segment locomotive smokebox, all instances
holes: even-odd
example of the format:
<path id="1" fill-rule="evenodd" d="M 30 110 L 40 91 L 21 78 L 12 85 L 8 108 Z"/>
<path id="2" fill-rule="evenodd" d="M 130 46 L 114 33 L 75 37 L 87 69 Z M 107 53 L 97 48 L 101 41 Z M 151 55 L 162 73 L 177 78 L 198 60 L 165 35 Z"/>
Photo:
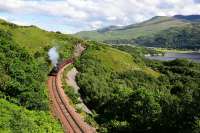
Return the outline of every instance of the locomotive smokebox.
<path id="1" fill-rule="evenodd" d="M 59 67 L 57 63 L 56 67 L 55 65 L 51 71 L 50 70 L 49 76 L 56 76 L 59 70 Z"/>

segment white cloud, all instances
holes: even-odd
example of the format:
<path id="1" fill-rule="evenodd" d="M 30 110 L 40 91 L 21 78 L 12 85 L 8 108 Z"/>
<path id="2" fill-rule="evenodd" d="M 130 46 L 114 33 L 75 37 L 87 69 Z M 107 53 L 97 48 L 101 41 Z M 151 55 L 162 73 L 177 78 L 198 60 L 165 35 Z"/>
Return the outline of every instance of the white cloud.
<path id="1" fill-rule="evenodd" d="M 2 19 L 8 21 L 9 21 L 7 17 L 1 16 L 0 15 L 0 19 Z"/>
<path id="2" fill-rule="evenodd" d="M 3 1 L 4 0 L 0 1 L 0 11 L 15 13 L 27 14 L 30 13 L 36 13 L 57 16 L 62 16 L 75 19 L 83 19 L 87 18 L 87 13 L 83 11 L 77 9 L 73 6 L 69 5 L 70 4 L 66 1 L 43 1 L 27 0 L 29 1 L 23 0 L 9 0 Z"/>
<path id="3" fill-rule="evenodd" d="M 101 27 L 103 22 L 101 21 L 94 21 L 90 23 L 90 27 L 93 29 L 97 29 Z"/>
<path id="4" fill-rule="evenodd" d="M 0 3 L 0 10 L 9 11 L 14 11 L 15 9 L 15 11 L 20 8 L 23 4 L 24 3 L 20 0 L 19 1 L 15 0 L 7 0 L 5 1 L 1 0 Z"/>
<path id="5" fill-rule="evenodd" d="M 0 0 L 0 11 L 4 12 L 8 12 L 11 14 L 19 14 L 21 15 L 26 14 L 30 15 L 34 14 L 47 16 L 50 17 L 56 17 L 54 16 L 60 17 L 61 21 L 58 22 L 66 22 L 72 26 L 72 29 L 77 28 L 77 30 L 81 30 L 98 28 L 102 26 L 115 25 L 125 25 L 143 21 L 157 15 L 168 15 L 183 14 L 187 15 L 192 14 L 200 14 L 200 4 L 193 2 L 196 0 L 60 0 L 56 1 L 50 0 L 5 0 Z M 81 25 L 78 28 L 77 25 Z"/>
<path id="6" fill-rule="evenodd" d="M 0 19 L 2 19 L 10 22 L 18 25 L 25 26 L 30 26 L 32 24 L 28 23 L 21 21 L 16 20 L 8 18 L 9 17 L 4 17 L 0 16 Z"/>
<path id="7" fill-rule="evenodd" d="M 112 16 L 105 18 L 109 21 L 114 21 L 118 18 L 115 16 Z"/>
<path id="8" fill-rule="evenodd" d="M 25 22 L 16 20 L 12 20 L 9 22 L 11 22 L 18 25 L 23 26 L 30 26 L 32 24 Z"/>
<path id="9" fill-rule="evenodd" d="M 33 11 L 45 13 L 49 15 L 60 16 L 66 17 L 66 18 L 82 20 L 87 19 L 88 15 L 86 12 L 78 9 L 76 9 L 76 7 L 69 5 L 69 3 L 61 1 L 57 2 L 48 2 L 48 3 L 46 2 L 42 5 L 41 6 L 38 2 L 36 5 L 32 6 L 33 10 Z"/>

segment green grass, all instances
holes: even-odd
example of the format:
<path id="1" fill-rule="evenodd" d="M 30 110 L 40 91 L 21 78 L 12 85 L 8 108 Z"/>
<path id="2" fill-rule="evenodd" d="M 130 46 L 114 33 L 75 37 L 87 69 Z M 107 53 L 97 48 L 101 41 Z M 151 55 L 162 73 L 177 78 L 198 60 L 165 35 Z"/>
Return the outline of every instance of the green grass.
<path id="1" fill-rule="evenodd" d="M 17 43 L 23 47 L 25 47 L 29 52 L 34 54 L 35 52 L 40 51 L 47 50 L 51 47 L 54 46 L 58 46 L 61 53 L 66 52 L 64 53 L 68 53 L 67 57 L 68 56 L 70 55 L 74 45 L 75 44 L 79 41 L 81 41 L 80 39 L 73 37 L 70 35 L 57 33 L 55 32 L 49 32 L 41 29 L 35 26 L 20 26 L 7 22 L 3 20 L 0 20 L 0 29 L 2 29 L 9 32 L 13 35 L 13 40 Z"/>
<path id="2" fill-rule="evenodd" d="M 14 23 L 12 27 L 12 24 L 1 20 L 0 23 L 0 28 L 10 32 L 13 34 L 14 38 L 14 40 L 22 46 L 29 48 L 29 49 L 34 51 L 38 49 L 39 48 L 45 47 L 47 45 L 53 40 L 52 36 L 54 33 L 53 34 L 42 30 L 36 27 L 32 26 L 24 26 L 26 27 L 19 26 L 15 26 Z"/>
<path id="3" fill-rule="evenodd" d="M 94 51 L 93 55 L 96 59 L 101 61 L 106 67 L 110 67 L 109 68 L 114 70 L 115 71 L 123 71 L 129 69 L 139 69 L 139 66 L 133 62 L 133 60 L 132 56 L 127 53 L 120 51 L 116 49 L 110 48 L 109 47 L 107 48 L 102 50 Z"/>
<path id="4" fill-rule="evenodd" d="M 122 72 L 130 70 L 136 70 L 143 71 L 148 74 L 151 74 L 153 76 L 158 77 L 160 74 L 147 67 L 142 64 L 136 63 L 133 61 L 135 60 L 133 56 L 130 55 L 132 54 L 127 53 L 117 49 L 109 47 L 110 46 L 105 46 L 105 47 L 99 50 L 99 49 L 96 50 L 86 51 L 89 56 L 93 58 L 95 58 L 95 60 L 99 60 L 105 67 L 110 69 L 111 70 L 118 72 Z"/>

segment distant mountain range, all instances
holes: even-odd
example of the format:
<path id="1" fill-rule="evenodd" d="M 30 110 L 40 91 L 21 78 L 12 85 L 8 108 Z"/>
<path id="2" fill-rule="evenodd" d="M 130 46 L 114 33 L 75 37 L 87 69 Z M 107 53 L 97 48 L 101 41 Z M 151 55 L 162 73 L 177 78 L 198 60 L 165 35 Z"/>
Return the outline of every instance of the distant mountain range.
<path id="1" fill-rule="evenodd" d="M 187 29 L 195 24 L 199 24 L 200 22 L 200 15 L 186 15 L 188 16 L 180 15 L 176 15 L 171 17 L 165 16 L 156 16 L 148 20 L 141 23 L 134 24 L 125 26 L 111 26 L 91 31 L 84 31 L 74 34 L 77 36 L 86 39 L 94 40 L 103 42 L 107 43 L 118 44 L 122 43 L 125 44 L 134 44 L 142 42 L 141 40 L 142 36 L 143 38 L 156 36 L 156 35 L 161 33 L 162 32 L 166 32 L 166 30 L 169 30 L 173 28 L 183 29 Z M 137 40 L 140 39 L 140 41 Z M 145 44 L 140 44 L 143 45 Z"/>
<path id="2" fill-rule="evenodd" d="M 186 15 L 188 16 L 180 15 L 176 15 L 174 16 L 173 17 L 173 18 L 181 20 L 185 20 L 194 22 L 197 21 L 195 22 L 200 22 L 200 15 Z"/>

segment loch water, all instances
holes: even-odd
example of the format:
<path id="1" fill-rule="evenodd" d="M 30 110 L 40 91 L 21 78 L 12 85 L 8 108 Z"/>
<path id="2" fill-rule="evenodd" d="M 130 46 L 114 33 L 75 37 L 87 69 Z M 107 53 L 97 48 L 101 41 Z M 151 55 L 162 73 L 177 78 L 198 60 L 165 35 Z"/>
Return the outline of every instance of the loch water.
<path id="1" fill-rule="evenodd" d="M 174 60 L 178 58 L 184 58 L 192 60 L 196 62 L 199 62 L 200 64 L 200 53 L 198 52 L 183 53 L 170 52 L 166 52 L 164 55 L 160 55 L 146 56 L 146 58 L 154 60 L 158 60 L 167 61 Z"/>

